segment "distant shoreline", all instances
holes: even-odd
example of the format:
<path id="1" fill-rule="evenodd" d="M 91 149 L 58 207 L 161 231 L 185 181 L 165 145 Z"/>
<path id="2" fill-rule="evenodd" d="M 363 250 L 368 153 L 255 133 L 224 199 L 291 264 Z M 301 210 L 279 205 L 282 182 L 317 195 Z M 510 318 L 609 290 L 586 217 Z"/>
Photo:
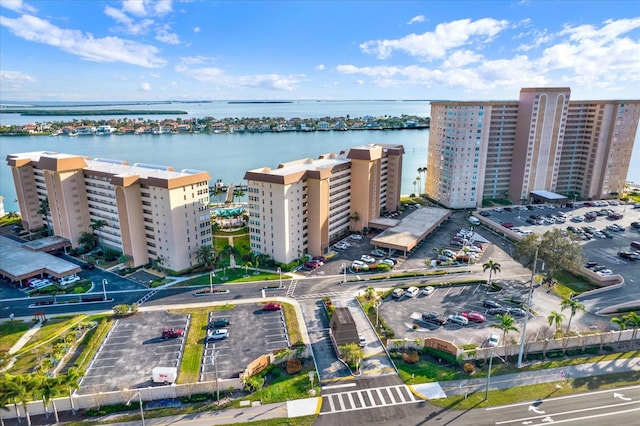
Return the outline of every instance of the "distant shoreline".
<path id="1" fill-rule="evenodd" d="M 86 116 L 109 115 L 185 115 L 189 112 L 178 110 L 131 110 L 119 109 L 97 110 L 57 110 L 35 109 L 11 108 L 1 108 L 0 113 L 12 113 L 19 114 L 22 116 Z"/>

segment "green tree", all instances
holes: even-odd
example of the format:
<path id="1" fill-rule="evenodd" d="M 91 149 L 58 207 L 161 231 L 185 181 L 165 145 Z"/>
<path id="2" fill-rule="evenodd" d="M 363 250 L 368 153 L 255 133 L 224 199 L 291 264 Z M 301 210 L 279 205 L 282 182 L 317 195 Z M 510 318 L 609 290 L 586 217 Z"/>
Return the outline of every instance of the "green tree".
<path id="1" fill-rule="evenodd" d="M 577 238 L 574 235 L 564 236 L 559 228 L 557 228 L 546 232 L 541 236 L 534 234 L 524 237 L 517 245 L 515 254 L 517 258 L 521 260 L 525 266 L 532 267 L 535 256 L 536 247 L 538 250 L 538 259 L 542 259 L 545 264 L 547 281 L 551 280 L 556 272 L 561 270 L 577 268 L 582 263 L 584 258 L 582 248 Z"/>
<path id="2" fill-rule="evenodd" d="M 91 233 L 87 232 L 83 232 L 80 236 L 78 240 L 79 245 L 83 246 L 86 251 L 89 251 L 94 248 L 97 242 L 97 239 L 95 235 Z"/>
<path id="3" fill-rule="evenodd" d="M 31 399 L 34 390 L 36 390 L 38 385 L 36 377 L 28 374 L 15 375 L 17 376 L 6 375 L 7 380 L 9 383 L 8 391 L 13 395 L 15 405 L 16 402 L 22 406 L 28 426 L 31 426 L 31 421 L 29 413 L 27 409 L 27 404 Z"/>
<path id="4" fill-rule="evenodd" d="M 73 414 L 75 414 L 75 409 L 73 401 L 73 393 L 79 386 L 79 382 L 84 373 L 76 367 L 70 367 L 66 374 L 58 377 L 60 386 L 66 389 L 69 396 L 70 406 L 72 410 Z"/>
<path id="5" fill-rule="evenodd" d="M 625 320 L 627 327 L 629 327 L 633 329 L 632 337 L 632 341 L 631 343 L 633 347 L 635 345 L 635 341 L 637 337 L 637 331 L 639 327 L 640 329 L 640 315 L 639 315 L 635 312 L 630 312 L 630 313 L 624 316 L 623 319 Z"/>
<path id="6" fill-rule="evenodd" d="M 97 220 L 95 220 L 95 219 L 91 221 L 90 228 L 92 229 L 93 233 L 96 237 L 98 242 L 101 242 L 102 240 L 100 237 L 100 233 L 105 226 L 107 226 L 107 221 L 101 219 Z"/>
<path id="7" fill-rule="evenodd" d="M 370 300 L 375 297 L 376 292 L 374 287 L 370 286 L 368 286 L 365 291 L 365 295 L 367 300 Z"/>
<path id="8" fill-rule="evenodd" d="M 358 230 L 358 226 L 357 225 L 360 220 L 360 216 L 358 212 L 357 211 L 350 215 L 349 219 L 355 223 L 354 228 L 352 228 L 353 231 Z"/>
<path id="9" fill-rule="evenodd" d="M 618 325 L 620 331 L 619 336 L 617 341 L 617 345 L 619 345 L 619 344 L 622 334 L 621 332 L 625 330 L 627 325 L 626 321 L 623 316 L 622 318 L 618 317 L 612 317 L 610 321 Z"/>
<path id="10" fill-rule="evenodd" d="M 361 348 L 355 343 L 350 343 L 339 346 L 339 351 L 342 357 L 349 367 L 353 370 L 358 370 L 361 361 L 363 356 Z"/>
<path id="11" fill-rule="evenodd" d="M 564 298 L 561 302 L 560 306 L 562 311 L 566 309 L 570 309 L 570 314 L 569 321 L 567 327 L 567 335 L 569 332 L 571 323 L 574 316 L 578 311 L 585 311 L 585 305 L 578 301 L 580 300 L 568 298 Z"/>
<path id="12" fill-rule="evenodd" d="M 515 319 L 509 314 L 505 314 L 503 315 L 499 314 L 495 316 L 499 321 L 491 326 L 498 329 L 503 332 L 503 342 L 506 347 L 506 338 L 509 332 L 514 331 L 516 332 L 520 330 L 515 326 Z"/>
<path id="13" fill-rule="evenodd" d="M 215 221 L 212 221 L 211 224 L 212 234 L 215 235 L 219 232 L 221 228 L 219 223 Z"/>
<path id="14" fill-rule="evenodd" d="M 215 253 L 212 245 L 208 244 L 199 246 L 196 250 L 195 254 L 197 262 L 204 265 L 205 269 L 210 269 L 215 257 Z"/>
<path id="15" fill-rule="evenodd" d="M 565 317 L 563 314 L 556 311 L 551 311 L 547 319 L 549 326 L 555 325 L 556 334 L 557 334 L 563 322 Z"/>
<path id="16" fill-rule="evenodd" d="M 122 264 L 129 265 L 130 260 L 131 262 L 131 257 L 123 253 L 123 254 L 118 257 L 118 262 Z"/>
<path id="17" fill-rule="evenodd" d="M 43 405 L 45 409 L 45 417 L 48 418 L 49 414 L 47 407 L 51 403 L 53 408 L 56 421 L 56 424 L 59 423 L 59 417 L 55 403 L 54 397 L 56 393 L 56 391 L 60 384 L 58 379 L 54 377 L 49 377 L 43 374 L 41 374 L 37 376 L 38 382 L 38 392 L 42 396 Z"/>
<path id="18" fill-rule="evenodd" d="M 47 197 L 46 199 L 41 200 L 37 214 L 41 215 L 45 221 L 47 229 L 47 235 L 51 235 L 51 231 L 52 231 L 49 220 L 50 214 L 50 205 Z"/>
<path id="19" fill-rule="evenodd" d="M 492 280 L 492 275 L 493 273 L 497 273 L 501 271 L 501 267 L 500 263 L 498 263 L 490 259 L 489 261 L 483 264 L 483 272 L 485 272 L 489 269 L 489 277 L 488 286 L 491 286 Z"/>

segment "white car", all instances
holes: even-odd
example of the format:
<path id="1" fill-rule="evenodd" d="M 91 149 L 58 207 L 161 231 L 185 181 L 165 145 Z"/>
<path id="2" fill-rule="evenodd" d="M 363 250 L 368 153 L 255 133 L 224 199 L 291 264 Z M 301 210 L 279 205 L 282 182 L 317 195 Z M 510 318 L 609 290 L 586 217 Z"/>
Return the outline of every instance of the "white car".
<path id="1" fill-rule="evenodd" d="M 597 274 L 601 276 L 613 275 L 613 271 L 609 269 L 604 269 L 597 272 Z"/>
<path id="2" fill-rule="evenodd" d="M 406 291 L 406 296 L 408 297 L 415 298 L 419 293 L 419 288 L 414 286 L 410 286 Z"/>
<path id="3" fill-rule="evenodd" d="M 80 281 L 81 278 L 75 275 L 73 275 L 64 277 L 60 280 L 60 284 L 64 286 L 65 285 L 69 285 L 78 281 Z"/>
<path id="4" fill-rule="evenodd" d="M 212 340 L 221 340 L 227 338 L 229 334 L 227 329 L 217 329 L 215 330 L 209 331 L 206 338 L 207 341 Z"/>
<path id="5" fill-rule="evenodd" d="M 426 296 L 428 296 L 434 293 L 435 289 L 433 286 L 427 286 L 423 288 L 420 293 Z"/>
<path id="6" fill-rule="evenodd" d="M 374 263 L 376 262 L 375 258 L 372 257 L 368 255 L 362 255 L 360 260 L 369 263 Z"/>
<path id="7" fill-rule="evenodd" d="M 487 346 L 490 347 L 496 347 L 499 345 L 500 339 L 499 335 L 494 333 L 491 333 L 487 340 Z"/>
<path id="8" fill-rule="evenodd" d="M 404 296 L 405 292 L 404 290 L 400 288 L 397 288 L 393 290 L 392 295 L 393 298 L 400 298 Z"/>
<path id="9" fill-rule="evenodd" d="M 366 345 L 366 341 L 365 337 L 361 334 L 358 335 L 359 341 L 359 346 L 361 347 L 365 347 Z"/>
<path id="10" fill-rule="evenodd" d="M 349 238 L 353 240 L 357 240 L 358 241 L 363 239 L 362 235 L 358 234 L 351 234 Z"/>
<path id="11" fill-rule="evenodd" d="M 468 323 L 468 319 L 460 315 L 449 315 L 447 320 L 451 323 L 458 324 L 456 325 L 466 326 Z"/>
<path id="12" fill-rule="evenodd" d="M 389 259 L 384 259 L 379 262 L 380 264 L 384 264 L 390 266 L 392 269 L 394 265 L 395 265 L 393 261 Z"/>

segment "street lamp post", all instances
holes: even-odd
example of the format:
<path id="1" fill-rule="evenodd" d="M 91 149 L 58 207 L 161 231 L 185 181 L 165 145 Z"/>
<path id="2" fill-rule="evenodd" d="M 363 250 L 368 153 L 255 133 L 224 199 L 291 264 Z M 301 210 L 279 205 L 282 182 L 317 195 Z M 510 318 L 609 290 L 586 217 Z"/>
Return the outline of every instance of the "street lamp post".
<path id="1" fill-rule="evenodd" d="M 343 284 L 346 284 L 346 264 L 342 262 L 341 267 L 343 271 Z"/>
<path id="2" fill-rule="evenodd" d="M 212 355 L 211 362 L 214 367 L 216 386 L 216 402 L 218 406 L 220 402 L 219 397 L 219 389 L 218 372 L 217 367 L 216 358 L 219 352 L 217 350 L 216 352 L 216 347 L 214 343 L 213 346 L 213 350 Z"/>
<path id="3" fill-rule="evenodd" d="M 490 358 L 488 374 L 487 379 L 485 394 L 484 400 L 487 401 L 488 399 L 488 395 L 490 383 L 491 373 L 492 369 L 492 365 L 493 353 L 494 355 L 493 349 L 491 349 L 490 354 Z"/>
<path id="4" fill-rule="evenodd" d="M 521 339 L 519 351 L 517 367 L 519 368 L 522 367 L 522 362 L 525 342 L 526 338 L 526 329 L 528 321 L 532 298 L 533 287 L 535 280 L 535 275 L 538 259 L 538 248 L 536 248 L 534 260 L 533 264 L 532 269 L 531 281 L 528 294 L 527 304 L 527 308 L 525 311 L 525 317 Z"/>
<path id="5" fill-rule="evenodd" d="M 210 287 L 210 294 L 213 294 L 213 277 L 215 276 L 215 272 L 213 271 L 211 271 L 209 275 Z"/>
<path id="6" fill-rule="evenodd" d="M 282 272 L 281 267 L 278 267 L 277 270 L 279 274 L 279 288 L 283 288 L 282 279 Z"/>
<path id="7" fill-rule="evenodd" d="M 107 300 L 106 289 L 106 284 L 108 284 L 108 281 L 105 279 L 102 280 L 103 296 L 103 300 L 105 301 Z"/>
<path id="8" fill-rule="evenodd" d="M 377 301 L 375 302 L 376 314 L 376 327 L 378 327 L 379 323 L 379 319 L 378 310 L 381 303 L 381 301 Z"/>
<path id="9" fill-rule="evenodd" d="M 137 389 L 136 394 L 135 394 L 129 399 L 125 405 L 129 406 L 130 405 L 132 400 L 137 396 L 139 401 L 140 410 L 141 418 L 141 422 L 142 426 L 145 426 L 145 420 L 144 416 L 143 405 L 141 395 L 141 391 Z"/>

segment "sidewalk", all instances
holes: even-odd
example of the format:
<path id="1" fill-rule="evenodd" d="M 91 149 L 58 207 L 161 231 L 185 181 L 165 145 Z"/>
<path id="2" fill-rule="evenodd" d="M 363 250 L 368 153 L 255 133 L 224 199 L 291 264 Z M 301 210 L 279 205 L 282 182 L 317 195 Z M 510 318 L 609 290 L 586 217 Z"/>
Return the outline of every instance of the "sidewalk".
<path id="1" fill-rule="evenodd" d="M 39 321 L 19 338 L 17 342 L 9 349 L 8 354 L 12 355 L 19 351 L 22 347 L 26 345 L 33 335 L 39 330 L 42 325 L 42 321 Z"/>
<path id="2" fill-rule="evenodd" d="M 640 357 L 596 362 L 564 367 L 494 376 L 490 380 L 490 390 L 503 389 L 541 383 L 558 382 L 563 380 L 581 378 L 607 374 L 640 371 Z M 445 392 L 447 396 L 475 392 L 486 389 L 487 378 L 459 380 L 438 383 Z M 427 395 L 431 392 L 433 384 L 421 384 L 411 386 L 416 393 L 427 399 Z"/>

